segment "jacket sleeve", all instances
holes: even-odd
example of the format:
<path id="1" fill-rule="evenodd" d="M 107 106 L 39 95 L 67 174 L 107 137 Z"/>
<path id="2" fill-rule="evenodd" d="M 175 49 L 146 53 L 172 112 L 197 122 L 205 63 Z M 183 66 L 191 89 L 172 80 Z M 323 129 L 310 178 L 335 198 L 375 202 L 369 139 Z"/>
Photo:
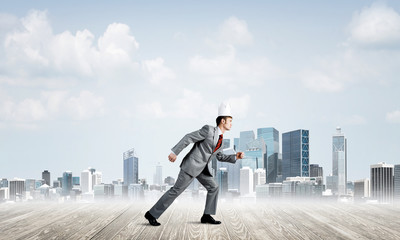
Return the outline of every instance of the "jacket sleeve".
<path id="1" fill-rule="evenodd" d="M 193 143 L 204 140 L 207 136 L 209 134 L 210 126 L 206 125 L 199 130 L 187 134 L 171 149 L 174 154 L 177 155 L 186 147 L 191 143 Z"/>
<path id="2" fill-rule="evenodd" d="M 217 160 L 222 162 L 226 162 L 235 163 L 236 161 L 236 155 L 234 154 L 230 155 L 226 155 L 221 152 L 218 152 L 216 155 Z"/>

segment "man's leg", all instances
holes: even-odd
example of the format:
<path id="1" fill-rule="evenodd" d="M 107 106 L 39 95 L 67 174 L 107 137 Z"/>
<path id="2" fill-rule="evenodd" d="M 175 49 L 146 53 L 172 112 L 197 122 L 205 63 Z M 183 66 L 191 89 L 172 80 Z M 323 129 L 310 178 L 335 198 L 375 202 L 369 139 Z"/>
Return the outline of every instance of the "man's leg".
<path id="1" fill-rule="evenodd" d="M 177 180 L 174 185 L 174 186 L 169 189 L 148 212 L 155 218 L 159 218 L 162 214 L 172 203 L 190 184 L 193 180 L 193 177 L 188 174 L 182 170 L 181 169 Z"/>
<path id="2" fill-rule="evenodd" d="M 217 214 L 216 213 L 217 203 L 218 198 L 219 188 L 213 177 L 209 175 L 202 173 L 197 177 L 197 178 L 200 183 L 206 188 L 208 192 L 207 194 L 206 203 L 205 207 L 204 214 L 213 215 Z"/>

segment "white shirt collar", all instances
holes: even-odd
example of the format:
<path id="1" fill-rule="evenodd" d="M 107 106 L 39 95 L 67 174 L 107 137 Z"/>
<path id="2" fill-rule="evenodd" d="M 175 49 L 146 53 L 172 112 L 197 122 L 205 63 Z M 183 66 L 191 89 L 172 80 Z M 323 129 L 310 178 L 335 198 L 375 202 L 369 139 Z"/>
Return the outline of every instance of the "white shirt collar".
<path id="1" fill-rule="evenodd" d="M 218 133 L 218 136 L 222 134 L 223 134 L 221 129 L 218 127 L 217 126 L 218 131 L 217 129 Z"/>

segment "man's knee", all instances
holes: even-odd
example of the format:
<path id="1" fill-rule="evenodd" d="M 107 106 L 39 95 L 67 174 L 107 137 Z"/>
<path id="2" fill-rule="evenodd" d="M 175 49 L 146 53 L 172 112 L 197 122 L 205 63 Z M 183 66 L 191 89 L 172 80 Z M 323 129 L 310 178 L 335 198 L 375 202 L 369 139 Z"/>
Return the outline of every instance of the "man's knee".
<path id="1" fill-rule="evenodd" d="M 209 187 L 211 188 L 208 189 L 208 192 L 218 192 L 219 188 L 219 186 L 217 185 L 213 185 Z"/>

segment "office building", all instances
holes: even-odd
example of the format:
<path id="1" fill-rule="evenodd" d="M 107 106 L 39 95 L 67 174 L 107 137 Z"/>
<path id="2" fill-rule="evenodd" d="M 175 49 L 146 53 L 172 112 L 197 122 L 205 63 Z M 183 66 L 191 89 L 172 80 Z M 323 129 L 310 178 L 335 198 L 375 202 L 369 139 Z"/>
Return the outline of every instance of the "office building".
<path id="1" fill-rule="evenodd" d="M 385 162 L 382 162 L 371 166 L 371 197 L 377 200 L 382 203 L 388 203 L 392 202 L 393 198 L 394 183 L 393 176 L 394 165 L 390 164 L 386 164 Z"/>
<path id="2" fill-rule="evenodd" d="M 161 185 L 159 186 L 163 185 L 163 180 L 162 169 L 162 165 L 161 167 L 160 162 L 158 162 L 158 165 L 156 167 L 156 171 L 154 175 L 154 179 L 153 184 L 156 185 Z"/>
<path id="3" fill-rule="evenodd" d="M 257 185 L 261 185 L 266 183 L 266 170 L 263 168 L 259 168 L 254 171 L 253 185 L 253 189 L 257 189 L 256 188 Z"/>
<path id="4" fill-rule="evenodd" d="M 244 167 L 240 169 L 240 193 L 242 196 L 245 195 L 253 193 L 253 172 L 251 168 L 249 167 Z"/>
<path id="5" fill-rule="evenodd" d="M 137 157 L 134 149 L 133 148 L 123 153 L 123 161 L 124 165 L 123 170 L 124 181 L 124 185 L 137 184 L 138 182 L 138 157 Z"/>
<path id="6" fill-rule="evenodd" d="M 0 188 L 7 188 L 8 186 L 8 182 L 7 178 L 2 178 L 0 181 Z"/>
<path id="7" fill-rule="evenodd" d="M 368 178 L 366 179 L 356 180 L 354 183 L 354 199 L 370 198 L 370 182 Z"/>
<path id="8" fill-rule="evenodd" d="M 281 165 L 278 158 L 279 154 L 279 131 L 274 128 L 270 127 L 271 128 L 257 128 L 257 139 L 263 139 L 266 145 L 266 152 L 264 160 L 264 166 L 262 167 L 266 169 L 266 183 L 276 182 L 276 177 L 280 174 L 281 170 Z"/>
<path id="9" fill-rule="evenodd" d="M 323 168 L 318 165 L 320 164 L 310 164 L 310 177 L 323 177 Z"/>
<path id="10" fill-rule="evenodd" d="M 400 201 L 400 164 L 396 164 L 395 166 L 394 164 L 394 200 L 396 201 Z"/>
<path id="11" fill-rule="evenodd" d="M 336 134 L 333 135 L 332 140 L 332 175 L 337 177 L 337 194 L 341 195 L 343 194 L 347 194 L 347 140 L 343 133 L 341 132 L 341 128 L 337 126 L 336 130 Z"/>
<path id="12" fill-rule="evenodd" d="M 22 200 L 25 196 L 25 181 L 24 179 L 20 179 L 16 178 L 14 179 L 9 181 L 9 194 L 10 200 L 14 201 L 18 201 Z"/>
<path id="13" fill-rule="evenodd" d="M 217 181 L 219 188 L 219 193 L 222 197 L 223 196 L 228 192 L 228 173 L 227 168 L 219 168 L 217 172 Z"/>
<path id="14" fill-rule="evenodd" d="M 242 167 L 246 167 L 246 166 L 251 168 L 253 172 L 257 169 L 260 168 L 264 168 L 264 160 L 266 152 L 266 146 L 263 139 L 256 139 L 246 144 L 246 149 L 244 152 L 245 158 L 241 159 L 241 163 Z"/>
<path id="15" fill-rule="evenodd" d="M 81 189 L 82 193 L 92 192 L 93 188 L 92 187 L 92 173 L 88 170 L 83 170 L 81 173 Z"/>
<path id="16" fill-rule="evenodd" d="M 62 192 L 64 196 L 68 196 L 69 195 L 73 185 L 72 182 L 72 173 L 71 171 L 67 171 L 63 173 L 62 182 Z"/>
<path id="17" fill-rule="evenodd" d="M 46 183 L 49 187 L 51 184 L 50 172 L 48 170 L 44 170 L 42 173 L 42 179 L 45 180 L 45 185 Z"/>
<path id="18" fill-rule="evenodd" d="M 75 176 L 72 178 L 73 184 L 73 185 L 78 186 L 76 185 L 80 185 L 80 177 L 79 176 Z"/>
<path id="19" fill-rule="evenodd" d="M 283 133 L 282 138 L 283 138 L 282 147 L 282 172 L 283 180 L 286 180 L 287 177 L 309 177 L 309 131 L 301 129 L 300 130 L 290 131 L 292 132 Z"/>
<path id="20" fill-rule="evenodd" d="M 243 131 L 241 132 L 240 133 L 239 146 L 238 152 L 240 151 L 243 152 L 247 150 L 248 148 L 247 144 L 254 141 L 255 140 L 255 136 L 254 131 Z"/>

